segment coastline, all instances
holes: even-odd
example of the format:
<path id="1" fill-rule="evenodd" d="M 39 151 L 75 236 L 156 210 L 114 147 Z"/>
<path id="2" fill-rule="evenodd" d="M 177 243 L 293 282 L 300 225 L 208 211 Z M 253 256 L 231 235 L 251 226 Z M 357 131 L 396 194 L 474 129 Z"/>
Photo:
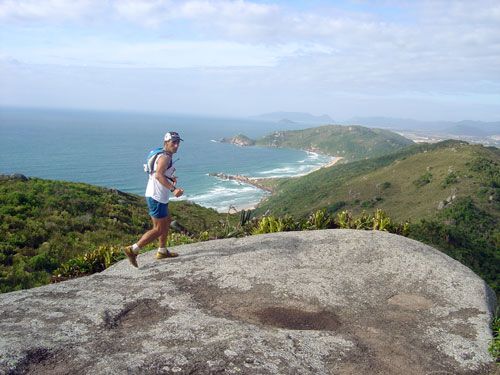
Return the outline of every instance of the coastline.
<path id="1" fill-rule="evenodd" d="M 260 181 L 267 180 L 273 180 L 273 178 L 259 177 L 252 177 L 240 175 L 232 175 L 221 173 L 211 173 L 208 175 L 218 178 L 228 180 L 235 180 L 244 184 L 250 185 L 263 191 L 269 194 L 273 194 L 273 189 L 269 187 L 261 185 Z M 266 196 L 255 202 L 249 202 L 244 204 L 237 207 L 233 205 L 225 212 L 232 214 L 240 213 L 241 211 L 248 210 L 255 210 L 258 206 Z M 293 178 L 302 177 L 310 174 L 324 168 L 328 168 L 333 166 L 344 158 L 335 156 L 333 159 L 326 163 L 317 167 L 306 173 L 302 175 L 293 177 L 286 177 L 289 178 Z"/>
<path id="2" fill-rule="evenodd" d="M 334 155 L 334 159 L 327 163 L 317 168 L 312 170 L 305 175 L 307 175 L 323 168 L 327 168 L 333 166 L 339 162 L 339 161 L 343 159 L 343 157 L 335 156 Z"/>

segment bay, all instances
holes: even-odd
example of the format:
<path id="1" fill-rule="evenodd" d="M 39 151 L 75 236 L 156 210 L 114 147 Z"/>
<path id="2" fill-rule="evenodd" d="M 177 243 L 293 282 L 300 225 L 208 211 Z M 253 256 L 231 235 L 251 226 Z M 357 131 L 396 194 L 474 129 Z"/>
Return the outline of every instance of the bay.
<path id="1" fill-rule="evenodd" d="M 182 198 L 226 213 L 231 206 L 239 210 L 259 202 L 267 194 L 257 188 L 234 181 L 221 180 L 207 174 L 212 173 L 238 174 L 253 177 L 288 177 L 302 175 L 330 161 L 331 157 L 297 150 L 256 147 L 243 147 L 217 142 L 220 138 L 233 136 L 241 133 L 253 138 L 260 137 L 273 131 L 306 128 L 304 124 L 284 124 L 240 118 L 222 118 L 181 115 L 128 112 L 107 112 L 49 109 L 0 108 L 0 174 L 20 173 L 27 176 L 87 183 L 143 195 L 147 179 L 142 167 L 147 152 L 154 147 L 161 146 L 164 133 L 170 130 L 179 132 L 184 141 L 174 158 L 179 184 L 186 191 Z"/>

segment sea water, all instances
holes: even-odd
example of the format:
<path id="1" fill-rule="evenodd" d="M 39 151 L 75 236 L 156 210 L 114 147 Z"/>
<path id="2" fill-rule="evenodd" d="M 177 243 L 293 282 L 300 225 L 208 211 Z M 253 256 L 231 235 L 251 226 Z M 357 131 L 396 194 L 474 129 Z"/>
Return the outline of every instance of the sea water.
<path id="1" fill-rule="evenodd" d="M 250 177 L 290 177 L 302 175 L 330 161 L 332 157 L 297 150 L 257 147 L 241 147 L 219 142 L 220 138 L 244 134 L 254 139 L 274 131 L 306 128 L 304 124 L 282 124 L 274 122 L 255 121 L 250 119 L 201 117 L 183 115 L 67 110 L 0 108 L 0 174 L 20 173 L 27 176 L 87 183 L 143 195 L 147 180 L 143 167 L 148 150 L 163 145 L 163 136 L 166 131 L 173 130 L 179 132 L 184 140 L 174 158 L 178 185 L 186 191 L 182 198 L 226 213 L 231 207 L 241 209 L 257 203 L 267 194 L 260 189 L 232 180 L 222 180 L 208 174 L 213 173 L 238 174 Z"/>

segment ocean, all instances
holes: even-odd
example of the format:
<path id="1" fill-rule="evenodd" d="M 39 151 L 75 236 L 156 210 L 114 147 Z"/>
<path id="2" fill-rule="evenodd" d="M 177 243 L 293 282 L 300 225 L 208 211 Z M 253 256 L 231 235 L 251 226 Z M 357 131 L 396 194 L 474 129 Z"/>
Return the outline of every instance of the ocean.
<path id="1" fill-rule="evenodd" d="M 0 174 L 22 173 L 26 176 L 87 183 L 142 195 L 148 178 L 143 169 L 144 159 L 149 150 L 162 145 L 163 136 L 166 131 L 173 130 L 178 131 L 184 140 L 174 158 L 178 183 L 185 191 L 183 198 L 204 206 L 226 213 L 233 206 L 237 211 L 257 204 L 267 193 L 257 188 L 235 181 L 223 180 L 210 176 L 209 173 L 241 174 L 250 177 L 286 177 L 303 175 L 332 160 L 330 156 L 296 150 L 258 147 L 243 147 L 217 142 L 224 137 L 229 137 L 242 133 L 254 139 L 277 130 L 303 129 L 309 126 L 302 124 L 284 124 L 249 119 L 204 117 L 130 112 L 106 112 L 73 110 L 0 108 Z"/>

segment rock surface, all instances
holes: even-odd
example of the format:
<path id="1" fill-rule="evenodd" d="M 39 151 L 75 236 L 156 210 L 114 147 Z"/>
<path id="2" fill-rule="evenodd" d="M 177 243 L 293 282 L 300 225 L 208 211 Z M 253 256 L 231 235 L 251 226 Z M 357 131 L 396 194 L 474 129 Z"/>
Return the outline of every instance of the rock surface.
<path id="1" fill-rule="evenodd" d="M 489 324 L 495 304 L 495 296 L 480 278 L 464 266 L 432 248 L 412 240 L 383 232 L 342 230 L 282 233 L 206 242 L 175 247 L 181 257 L 156 261 L 152 252 L 139 256 L 139 269 L 132 268 L 125 260 L 99 274 L 29 290 L 0 295 L 0 373 L 65 374 L 423 374 L 486 374 L 493 371 L 492 359 L 487 350 L 491 335 Z"/>

